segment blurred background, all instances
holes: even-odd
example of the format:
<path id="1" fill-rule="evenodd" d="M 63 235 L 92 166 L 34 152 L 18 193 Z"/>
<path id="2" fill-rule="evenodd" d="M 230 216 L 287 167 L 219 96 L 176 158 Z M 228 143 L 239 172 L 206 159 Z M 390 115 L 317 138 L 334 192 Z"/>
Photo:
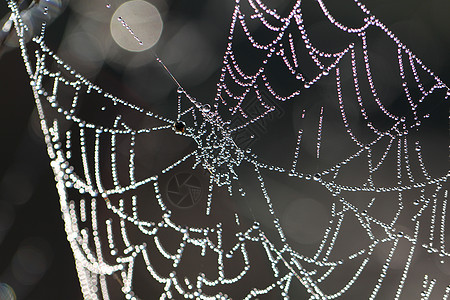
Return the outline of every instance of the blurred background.
<path id="1" fill-rule="evenodd" d="M 150 4 L 137 7 L 123 4 L 127 1 L 72 0 L 68 6 L 50 26 L 47 35 L 47 44 L 80 73 L 112 93 L 118 93 L 130 102 L 146 107 L 156 105 L 163 111 L 170 104 L 166 100 L 175 93 L 175 86 L 154 59 L 152 51 L 156 51 L 186 89 L 200 99 L 210 99 L 214 94 L 226 45 L 230 20 L 234 3 L 222 0 L 207 1 L 195 0 L 166 0 L 144 1 Z M 54 180 L 40 129 L 31 91 L 19 51 L 13 48 L 0 57 L 0 276 L 0 299 L 6 298 L 11 285 L 19 299 L 58 299 L 77 300 L 82 298 L 71 251 L 64 232 Z M 363 2 L 383 22 L 429 67 L 446 83 L 450 84 L 450 2 L 446 0 L 372 0 Z M 145 45 L 155 44 L 151 51 L 141 47 L 132 48 L 132 35 L 121 35 L 121 24 L 115 21 L 118 15 L 125 16 L 128 14 L 141 17 L 125 20 Z M 8 11 L 5 0 L 0 5 L 0 16 L 6 15 Z M 150 25 L 153 31 L 141 30 L 140 24 Z"/>

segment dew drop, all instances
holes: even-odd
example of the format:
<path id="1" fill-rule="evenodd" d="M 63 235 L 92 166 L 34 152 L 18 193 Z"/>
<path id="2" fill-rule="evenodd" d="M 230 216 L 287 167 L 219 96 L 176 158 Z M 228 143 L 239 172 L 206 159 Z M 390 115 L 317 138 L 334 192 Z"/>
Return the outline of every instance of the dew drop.
<path id="1" fill-rule="evenodd" d="M 111 4 L 109 3 L 107 3 L 106 6 L 106 8 L 111 8 Z"/>
<path id="2" fill-rule="evenodd" d="M 202 106 L 201 110 L 206 113 L 207 111 L 208 113 L 211 109 L 211 108 L 209 104 L 206 104 Z"/>

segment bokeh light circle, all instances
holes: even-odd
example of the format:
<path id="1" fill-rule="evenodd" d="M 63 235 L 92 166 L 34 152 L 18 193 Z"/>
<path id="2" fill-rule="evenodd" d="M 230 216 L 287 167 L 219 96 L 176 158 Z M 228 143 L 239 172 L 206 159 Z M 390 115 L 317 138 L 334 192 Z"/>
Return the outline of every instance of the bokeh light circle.
<path id="1" fill-rule="evenodd" d="M 12 287 L 5 283 L 0 283 L 0 299 L 3 300 L 17 300 L 16 295 Z"/>
<path id="2" fill-rule="evenodd" d="M 158 41 L 162 33 L 163 23 L 158 9 L 153 5 L 145 1 L 138 0 L 124 2 L 114 13 L 111 19 L 110 26 L 111 34 L 114 40 L 119 46 L 128 51 L 137 52 L 145 51 L 155 45 Z M 124 24 L 126 24 L 129 28 L 128 30 Z"/>

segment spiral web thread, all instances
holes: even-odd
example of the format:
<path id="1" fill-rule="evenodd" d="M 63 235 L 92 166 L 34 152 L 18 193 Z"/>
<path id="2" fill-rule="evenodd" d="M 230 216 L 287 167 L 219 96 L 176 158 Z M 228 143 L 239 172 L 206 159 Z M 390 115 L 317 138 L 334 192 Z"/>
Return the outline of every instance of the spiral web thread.
<path id="1" fill-rule="evenodd" d="M 296 2 L 286 16 L 282 16 L 259 0 L 236 1 L 215 100 L 212 106 L 199 102 L 180 86 L 178 90 L 177 118 L 169 119 L 111 95 L 79 74 L 46 47 L 42 34 L 32 39 L 37 49 L 32 55 L 24 41 L 27 26 L 23 23 L 14 0 L 9 2 L 23 57 L 32 88 L 56 182 L 67 237 L 73 251 L 83 295 L 87 299 L 111 299 L 109 277 L 118 281 L 125 299 L 136 299 L 147 296 L 136 294 L 134 287 L 134 271 L 136 264 L 144 262 L 151 279 L 163 287 L 159 298 L 224 299 L 234 297 L 220 291 L 228 285 L 238 285 L 248 277 L 253 266 L 261 259 L 268 261 L 274 280 L 265 287 L 250 287 L 243 298 L 252 299 L 274 292 L 287 300 L 293 285 L 301 285 L 309 299 L 334 299 L 343 296 L 359 283 L 379 246 L 388 247 L 388 252 L 368 295 L 369 299 L 375 299 L 386 282 L 392 260 L 401 242 L 407 245 L 406 257 L 392 298 L 399 299 L 408 284 L 413 256 L 421 249 L 441 257 L 442 263 L 450 257 L 446 244 L 447 174 L 433 175 L 425 164 L 420 143 L 410 132 L 417 131 L 430 115 L 420 108 L 429 98 L 438 97 L 443 102 L 448 101 L 450 89 L 358 0 L 354 1 L 365 15 L 364 24 L 358 28 L 347 27 L 336 20 L 321 0 L 316 1 L 328 22 L 355 40 L 340 51 L 329 53 L 315 47 L 304 24 L 301 1 Z M 234 139 L 236 135 L 269 117 L 277 108 L 263 97 L 268 93 L 277 103 L 291 101 L 325 78 L 334 80 L 339 116 L 350 142 L 357 149 L 346 158 L 316 172 L 300 172 L 301 151 L 306 129 L 300 129 L 292 145 L 292 165 L 280 166 L 264 162 L 249 148 L 238 146 Z M 268 234 L 255 216 L 252 225 L 245 227 L 237 212 L 233 221 L 238 227 L 234 244 L 226 246 L 221 239 L 226 232 L 222 223 L 199 227 L 176 223 L 161 193 L 160 177 L 184 164 L 206 170 L 209 181 L 205 218 L 214 213 L 214 201 L 217 189 L 227 188 L 230 196 L 247 198 L 246 186 L 239 186 L 241 165 L 251 166 L 276 234 Z M 332 218 L 314 255 L 305 255 L 290 244 L 281 225 L 265 174 L 285 175 L 301 182 L 324 187 L 334 200 L 330 214 Z M 367 32 L 373 29 L 381 31 L 397 49 L 398 71 L 408 108 L 401 114 L 390 111 L 379 95 L 372 75 Z M 161 169 L 158 173 L 140 177 L 135 160 L 139 138 L 150 139 L 160 133 L 193 139 L 195 149 Z M 98 111 L 120 108 L 148 119 L 151 126 L 136 129 L 130 120 L 118 114 L 110 124 L 86 120 L 82 117 L 80 100 L 91 95 L 102 98 Z M 215 278 L 200 272 L 193 281 L 177 275 L 178 267 L 185 260 L 184 252 L 189 248 L 198 249 L 203 256 L 212 253 L 218 258 Z M 361 119 L 375 137 L 365 142 L 352 129 L 353 124 L 347 113 L 341 74 L 344 68 L 350 68 L 355 96 Z M 351 217 L 365 233 L 369 241 L 365 247 L 338 259 L 333 255 L 346 219 Z M 235 54 L 234 42 L 238 33 L 244 35 L 249 45 L 263 54 L 256 72 L 247 75 Z M 276 58 L 297 84 L 294 90 L 283 96 L 271 83 L 265 68 Z M 449 282 L 442 282 L 424 273 L 420 299 L 449 298 L 450 290 Z M 360 158 L 369 166 L 364 184 L 340 183 L 340 172 Z M 141 218 L 138 189 L 146 188 L 146 201 L 156 202 L 161 214 L 159 221 Z M 327 106 L 321 106 L 314 135 L 317 161 L 320 161 L 326 128 Z M 371 214 L 371 209 L 383 195 L 389 195 L 398 207 L 386 221 Z M 396 183 L 378 184 L 375 177 L 383 168 L 392 154 L 395 158 Z M 358 265 L 339 287 L 330 292 L 328 279 L 342 266 L 353 263 Z M 257 21 L 275 37 L 272 41 L 261 43 L 246 23 Z M 404 232 L 396 227 L 405 206 L 413 203 L 417 208 L 408 221 L 412 232 Z M 168 251 L 161 239 L 165 229 L 180 234 L 180 242 L 175 252 Z M 376 111 L 391 121 L 390 127 L 381 129 L 372 123 L 368 102 L 375 102 Z M 297 54 L 302 46 L 315 66 L 315 76 L 302 74 L 303 59 Z M 127 140 L 128 160 L 125 173 L 118 164 L 118 140 Z M 155 250 L 160 258 L 172 264 L 172 271 L 162 275 L 155 266 Z M 242 260 L 241 270 L 230 275 L 225 272 L 227 261 L 234 258 Z M 259 114 L 249 115 L 245 105 L 251 94 L 256 95 Z M 372 198 L 366 206 L 356 205 L 350 200 L 353 194 L 367 194 Z M 145 242 L 135 242 L 126 234 L 131 227 L 145 236 Z M 252 258 L 247 250 L 257 244 L 267 256 Z M 222 109 L 239 118 L 240 122 L 232 122 L 218 112 Z M 103 221 L 98 210 L 103 209 L 113 216 Z M 373 150 L 381 144 L 383 149 L 376 159 Z M 109 162 L 109 176 L 102 161 L 106 156 Z M 428 234 L 427 244 L 419 239 L 422 233 Z M 78 169 L 72 161 L 79 161 L 82 167 Z M 243 13 L 244 4 L 252 13 Z M 363 81 L 368 87 L 365 91 L 360 87 Z M 417 193 L 415 197 L 408 196 L 410 191 Z M 73 125 L 67 130 L 65 122 Z"/>

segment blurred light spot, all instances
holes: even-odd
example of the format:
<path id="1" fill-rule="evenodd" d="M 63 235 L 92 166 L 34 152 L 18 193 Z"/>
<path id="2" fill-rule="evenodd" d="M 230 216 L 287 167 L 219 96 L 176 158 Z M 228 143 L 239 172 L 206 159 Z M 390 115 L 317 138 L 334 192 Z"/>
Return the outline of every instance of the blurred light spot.
<path id="1" fill-rule="evenodd" d="M 149 49 L 157 43 L 161 35 L 163 24 L 160 14 L 156 7 L 149 3 L 141 0 L 127 1 L 116 10 L 111 19 L 110 26 L 111 33 L 114 40 L 119 46 L 128 51 L 139 52 Z M 142 45 L 138 42 L 142 40 Z"/>
<path id="2" fill-rule="evenodd" d="M 86 32 L 78 32 L 72 34 L 66 38 L 67 46 L 71 51 L 75 55 L 81 59 L 88 61 L 91 63 L 98 63 L 103 61 L 106 56 L 99 41 L 93 36 Z"/>
<path id="3" fill-rule="evenodd" d="M 397 246 L 394 254 L 389 264 L 390 269 L 402 270 L 405 266 L 407 259 L 407 255 L 402 255 L 405 253 L 409 253 L 411 248 L 413 245 L 405 238 L 401 238 Z M 385 263 L 388 256 L 392 249 L 392 242 L 386 242 L 384 243 L 380 243 L 377 248 L 377 251 L 374 252 L 374 256 L 378 261 L 381 264 Z M 398 224 L 395 228 L 397 232 L 401 232 L 403 237 L 408 236 L 413 237 L 414 233 L 412 229 Z M 412 259 L 411 263 L 415 263 L 418 257 L 415 254 Z"/>
<path id="4" fill-rule="evenodd" d="M 0 202 L 0 245 L 13 223 L 15 216 L 13 206 L 8 203 L 4 202 Z M 2 298 L 0 297 L 0 299 L 4 299 Z"/>
<path id="5" fill-rule="evenodd" d="M 166 76 L 163 76 L 160 66 L 149 66 L 145 65 L 138 68 L 134 68 L 128 64 L 124 77 L 127 86 L 131 87 L 136 94 L 137 94 L 148 103 L 161 103 L 167 100 L 168 95 L 173 89 L 173 83 L 168 81 Z"/>
<path id="6" fill-rule="evenodd" d="M 78 28 L 72 32 L 65 35 L 64 41 L 58 50 L 58 55 L 62 56 L 66 59 L 71 61 L 72 64 L 75 64 L 77 72 L 82 73 L 84 76 L 91 77 L 95 76 L 100 70 L 106 57 L 108 42 L 100 36 L 96 31 L 92 30 L 93 24 L 89 24 L 86 28 Z"/>
<path id="7" fill-rule="evenodd" d="M 313 244 L 318 242 L 322 239 L 324 231 L 329 223 L 328 214 L 324 206 L 317 201 L 309 198 L 303 198 L 291 202 L 285 210 L 281 220 L 286 233 L 289 237 L 299 243 L 306 244 Z"/>
<path id="8" fill-rule="evenodd" d="M 0 299 L 3 300 L 13 300 L 17 299 L 14 291 L 12 287 L 5 283 L 0 283 Z"/>
<path id="9" fill-rule="evenodd" d="M 71 9 L 81 15 L 85 18 L 93 20 L 97 22 L 105 23 L 109 23 L 111 11 L 105 9 L 105 2 L 101 1 L 83 0 L 78 0 L 76 1 L 70 1 L 69 4 Z M 87 19 L 83 19 L 84 23 Z"/>
<path id="10" fill-rule="evenodd" d="M 164 46 L 161 52 L 163 61 L 168 65 L 172 72 L 176 74 L 177 79 L 188 85 L 199 85 L 209 78 L 220 66 L 221 61 L 214 58 L 214 54 L 209 41 L 205 39 L 201 32 L 201 28 L 199 28 L 193 23 L 186 23 L 177 32 Z"/>
<path id="11" fill-rule="evenodd" d="M 50 263 L 49 246 L 47 242 L 42 239 L 38 238 L 36 239 L 29 239 L 22 244 L 15 254 L 12 261 L 12 271 L 17 281 L 24 285 L 33 285 L 37 283 L 48 269 Z"/>
<path id="12" fill-rule="evenodd" d="M 0 182 L 0 196 L 4 199 L 8 199 L 10 203 L 16 205 L 20 205 L 26 203 L 31 198 L 34 188 L 34 184 L 33 184 L 29 175 L 29 171 L 17 165 L 15 165 L 8 169 Z"/>
<path id="13" fill-rule="evenodd" d="M 13 23 L 11 19 L 8 19 L 3 26 L 2 29 L 3 32 L 9 32 L 11 29 Z"/>

